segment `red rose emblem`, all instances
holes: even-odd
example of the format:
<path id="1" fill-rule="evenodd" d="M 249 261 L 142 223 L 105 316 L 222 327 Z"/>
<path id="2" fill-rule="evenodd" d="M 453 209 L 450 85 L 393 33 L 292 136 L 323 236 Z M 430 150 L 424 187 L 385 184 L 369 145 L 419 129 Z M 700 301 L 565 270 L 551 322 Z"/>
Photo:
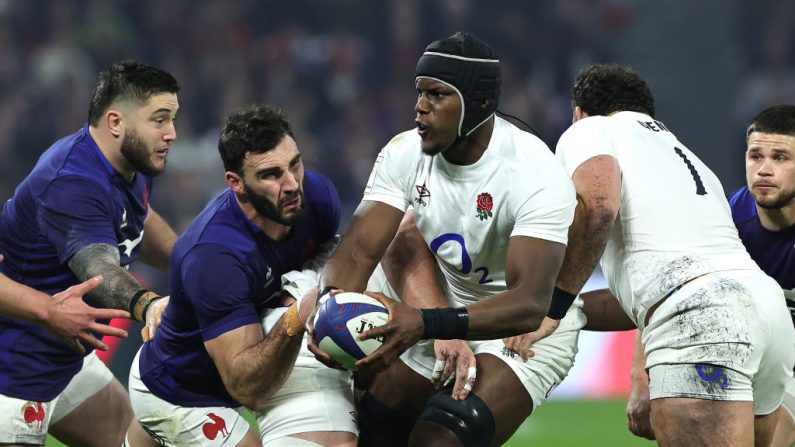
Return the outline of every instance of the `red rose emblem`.
<path id="1" fill-rule="evenodd" d="M 482 221 L 487 219 L 493 216 L 491 211 L 493 207 L 493 201 L 492 196 L 488 193 L 485 192 L 478 195 L 477 200 L 477 210 L 476 216 Z"/>
<path id="2" fill-rule="evenodd" d="M 481 193 L 477 198 L 477 204 L 478 208 L 484 211 L 491 211 L 493 207 L 493 201 L 492 196 L 488 193 Z"/>

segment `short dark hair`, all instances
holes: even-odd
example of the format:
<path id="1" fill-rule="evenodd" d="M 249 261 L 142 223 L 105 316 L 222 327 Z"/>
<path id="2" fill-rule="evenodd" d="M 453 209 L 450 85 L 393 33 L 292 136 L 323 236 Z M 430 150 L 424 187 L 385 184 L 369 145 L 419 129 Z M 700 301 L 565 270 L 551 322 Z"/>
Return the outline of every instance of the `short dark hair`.
<path id="1" fill-rule="evenodd" d="M 795 105 L 783 104 L 766 108 L 753 119 L 747 129 L 746 140 L 754 132 L 784 135 L 795 136 Z"/>
<path id="2" fill-rule="evenodd" d="M 247 153 L 260 154 L 274 149 L 286 135 L 295 138 L 290 124 L 277 108 L 270 105 L 253 105 L 233 111 L 226 119 L 219 138 L 218 149 L 222 159 L 225 170 L 241 174 L 243 161 Z"/>
<path id="3" fill-rule="evenodd" d="M 103 113 L 118 99 L 131 100 L 144 105 L 151 96 L 164 93 L 178 93 L 180 88 L 175 78 L 165 70 L 136 61 L 127 59 L 114 64 L 106 71 L 100 73 L 98 82 L 93 92 L 88 113 L 88 123 L 93 126 L 97 125 Z"/>
<path id="4" fill-rule="evenodd" d="M 579 73 L 573 87 L 572 102 L 573 106 L 578 106 L 589 115 L 606 115 L 619 111 L 633 111 L 647 114 L 653 118 L 655 114 L 654 99 L 646 82 L 631 68 L 616 64 L 596 64 L 588 67 Z"/>

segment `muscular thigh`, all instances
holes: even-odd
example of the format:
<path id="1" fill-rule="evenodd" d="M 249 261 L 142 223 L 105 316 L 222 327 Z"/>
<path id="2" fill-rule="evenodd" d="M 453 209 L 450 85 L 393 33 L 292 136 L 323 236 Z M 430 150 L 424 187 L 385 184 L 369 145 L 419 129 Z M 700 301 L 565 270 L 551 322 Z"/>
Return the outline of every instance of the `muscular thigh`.
<path id="1" fill-rule="evenodd" d="M 99 391 L 91 396 L 59 420 L 51 425 L 50 433 L 65 444 L 73 446 L 110 446 L 121 445 L 126 431 L 132 420 L 133 415 L 127 394 L 121 384 L 115 378 Z"/>
<path id="2" fill-rule="evenodd" d="M 436 391 L 433 387 L 429 379 L 419 374 L 410 368 L 402 361 L 397 361 L 384 371 L 375 376 L 368 390 L 375 398 L 387 407 L 413 420 L 422 412 L 429 397 Z"/>
<path id="3" fill-rule="evenodd" d="M 55 400 L 49 432 L 67 445 L 82 446 L 121 445 L 127 428 L 132 418 L 132 412 L 127 394 L 123 387 L 96 355 L 92 353 L 85 357 L 82 369 L 75 375 L 66 388 Z M 92 421 L 88 426 L 86 421 Z"/>
<path id="4" fill-rule="evenodd" d="M 753 402 L 729 401 L 721 401 L 686 398 L 663 398 L 651 401 L 651 415 L 657 441 L 660 446 L 679 446 L 718 445 L 728 447 L 754 446 Z"/>
<path id="5" fill-rule="evenodd" d="M 533 410 L 533 400 L 520 379 L 512 369 L 503 361 L 491 354 L 478 354 L 476 357 L 477 361 L 478 375 L 473 391 L 490 409 L 494 418 L 495 426 L 495 435 L 492 445 L 501 445 L 508 440 Z"/>

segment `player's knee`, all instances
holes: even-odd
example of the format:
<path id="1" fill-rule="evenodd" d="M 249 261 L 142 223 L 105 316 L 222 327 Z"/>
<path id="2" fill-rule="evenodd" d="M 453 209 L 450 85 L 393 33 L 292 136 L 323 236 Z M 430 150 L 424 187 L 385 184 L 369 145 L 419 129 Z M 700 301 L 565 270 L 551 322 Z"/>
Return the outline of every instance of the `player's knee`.
<path id="1" fill-rule="evenodd" d="M 381 402 L 369 392 L 365 392 L 358 403 L 358 424 L 360 429 L 359 446 L 374 446 L 397 445 L 405 446 L 414 423 L 411 419 L 388 407 Z"/>
<path id="2" fill-rule="evenodd" d="M 476 395 L 472 393 L 464 400 L 455 400 L 451 396 L 448 392 L 443 391 L 434 395 L 428 400 L 425 411 L 419 417 L 418 422 L 426 421 L 438 424 L 452 431 L 459 439 L 465 447 L 486 447 L 490 445 L 493 439 L 495 431 L 495 424 L 493 414 L 486 404 Z"/>

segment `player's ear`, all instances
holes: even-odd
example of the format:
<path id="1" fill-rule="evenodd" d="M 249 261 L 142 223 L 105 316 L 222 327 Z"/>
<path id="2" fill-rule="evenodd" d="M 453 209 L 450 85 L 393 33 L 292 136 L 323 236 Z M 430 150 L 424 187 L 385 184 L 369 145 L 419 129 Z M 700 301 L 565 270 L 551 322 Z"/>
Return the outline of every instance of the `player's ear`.
<path id="1" fill-rule="evenodd" d="M 573 114 L 573 122 L 575 122 L 579 120 L 589 116 L 586 112 L 584 112 L 580 106 L 575 106 Z"/>
<path id="2" fill-rule="evenodd" d="M 228 170 L 225 174 L 225 178 L 227 186 L 235 193 L 243 193 L 245 192 L 243 184 L 242 179 L 239 174 Z"/>
<path id="3" fill-rule="evenodd" d="M 104 116 L 105 122 L 111 134 L 116 138 L 120 138 L 123 133 L 123 118 L 121 112 L 113 108 L 106 110 Z"/>

